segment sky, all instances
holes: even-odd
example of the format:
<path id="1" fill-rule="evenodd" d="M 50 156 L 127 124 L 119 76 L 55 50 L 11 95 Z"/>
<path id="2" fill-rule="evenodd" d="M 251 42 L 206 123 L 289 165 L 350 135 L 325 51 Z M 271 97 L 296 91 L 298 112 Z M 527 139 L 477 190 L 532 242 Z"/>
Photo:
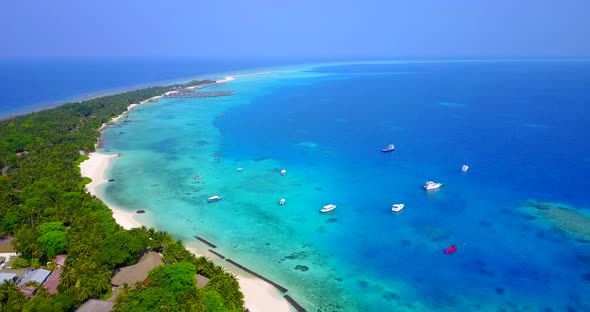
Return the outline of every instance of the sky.
<path id="1" fill-rule="evenodd" d="M 590 0 L 363 0 L 296 0 L 199 1 L 181 0 L 104 0 L 100 1 L 44 0 L 0 0 L 0 58 L 23 57 L 293 57 L 383 58 L 394 57 L 431 58 L 590 57 Z"/>

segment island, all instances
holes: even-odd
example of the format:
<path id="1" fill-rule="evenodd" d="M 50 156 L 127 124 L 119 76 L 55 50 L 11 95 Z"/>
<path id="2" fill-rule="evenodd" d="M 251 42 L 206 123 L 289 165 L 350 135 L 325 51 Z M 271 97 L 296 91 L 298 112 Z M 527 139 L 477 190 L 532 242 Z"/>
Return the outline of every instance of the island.
<path id="1" fill-rule="evenodd" d="M 6 254 L 19 254 L 9 260 L 1 257 L 0 283 L 0 307 L 5 311 L 74 311 L 83 305 L 87 309 L 99 307 L 116 311 L 140 311 L 157 310 L 180 311 L 246 311 L 243 295 L 236 277 L 204 257 L 197 257 L 168 233 L 143 227 L 127 230 L 116 222 L 110 209 L 84 187 L 93 180 L 81 176 L 79 164 L 88 158 L 87 153 L 95 151 L 102 130 L 128 110 L 131 105 L 145 103 L 180 90 L 192 90 L 217 83 L 209 80 L 195 80 L 184 84 L 151 87 L 64 105 L 54 108 L 0 121 L 0 245 Z"/>

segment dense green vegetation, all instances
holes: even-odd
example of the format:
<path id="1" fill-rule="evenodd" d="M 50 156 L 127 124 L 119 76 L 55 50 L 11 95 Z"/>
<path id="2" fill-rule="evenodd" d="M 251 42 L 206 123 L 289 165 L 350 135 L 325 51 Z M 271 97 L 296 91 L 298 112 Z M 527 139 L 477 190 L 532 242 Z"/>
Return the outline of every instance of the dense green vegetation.
<path id="1" fill-rule="evenodd" d="M 0 285 L 0 311 L 72 311 L 89 298 L 100 298 L 111 290 L 109 282 L 116 268 L 136 263 L 147 250 L 161 251 L 168 266 L 154 269 L 150 274 L 149 282 L 132 290 L 126 288 L 117 299 L 117 309 L 121 311 L 158 310 L 165 305 L 167 310 L 214 311 L 243 311 L 243 296 L 234 277 L 204 258 L 196 258 L 185 249 L 181 242 L 175 241 L 169 234 L 145 228 L 125 230 L 116 223 L 110 210 L 102 202 L 85 191 L 84 185 L 90 181 L 81 177 L 77 165 L 85 159 L 78 154 L 80 150 L 93 151 L 101 125 L 125 111 L 127 106 L 171 90 L 176 86 L 147 88 L 77 103 L 66 104 L 59 107 L 14 118 L 0 123 L 0 167 L 6 173 L 0 176 L 0 235 L 15 236 L 14 247 L 22 256 L 21 265 L 42 265 L 61 252 L 68 255 L 59 286 L 59 295 L 51 295 L 41 288 L 33 299 L 28 300 L 9 282 Z M 194 272 L 210 277 L 210 282 L 205 289 L 197 289 L 194 284 Z"/>

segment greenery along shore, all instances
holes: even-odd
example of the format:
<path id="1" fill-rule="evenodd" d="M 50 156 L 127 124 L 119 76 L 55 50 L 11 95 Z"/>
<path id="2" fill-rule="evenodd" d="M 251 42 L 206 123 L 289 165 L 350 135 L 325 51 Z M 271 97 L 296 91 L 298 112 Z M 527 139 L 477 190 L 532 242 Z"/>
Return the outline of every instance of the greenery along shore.
<path id="1" fill-rule="evenodd" d="M 109 208 L 98 199 L 88 194 L 83 187 L 90 179 L 82 179 L 78 165 L 84 158 L 79 154 L 79 150 L 92 151 L 100 133 L 98 129 L 112 118 L 124 112 L 130 104 L 146 100 L 177 88 L 207 83 L 212 81 L 194 81 L 183 85 L 152 87 L 76 103 L 65 104 L 59 107 L 6 120 L 0 123 L 0 165 L 2 172 L 0 179 L 0 235 L 14 236 L 13 246 L 21 256 L 16 265 L 37 267 L 48 262 L 57 254 L 67 253 L 67 260 L 62 273 L 57 295 L 51 295 L 41 287 L 31 300 L 24 297 L 13 282 L 6 281 L 0 287 L 0 311 L 73 311 L 88 299 L 109 297 L 111 289 L 110 281 L 116 269 L 136 263 L 149 250 L 161 252 L 166 266 L 153 269 L 144 283 L 123 288 L 118 294 L 115 311 L 244 311 L 244 301 L 236 278 L 204 258 L 197 258 L 185 249 L 182 243 L 173 239 L 169 234 L 145 228 L 126 230 L 116 223 Z M 196 289 L 195 273 L 208 277 L 210 281 L 205 288 Z"/>

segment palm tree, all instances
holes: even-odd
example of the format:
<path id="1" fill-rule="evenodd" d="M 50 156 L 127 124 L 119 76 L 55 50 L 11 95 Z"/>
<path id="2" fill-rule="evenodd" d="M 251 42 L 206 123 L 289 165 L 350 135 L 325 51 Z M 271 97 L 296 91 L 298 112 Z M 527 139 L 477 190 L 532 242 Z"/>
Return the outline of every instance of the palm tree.
<path id="1" fill-rule="evenodd" d="M 67 289 L 71 287 L 76 281 L 77 279 L 77 275 L 76 271 L 72 268 L 66 267 L 62 272 L 60 276 L 60 279 L 61 285 Z"/>
<path id="2" fill-rule="evenodd" d="M 202 291 L 195 287 L 191 288 L 180 297 L 181 306 L 180 306 L 182 310 L 193 312 L 206 312 L 206 307 L 203 298 Z"/>
<path id="3" fill-rule="evenodd" d="M 89 287 L 85 285 L 77 285 L 79 284 L 78 282 L 75 288 L 74 287 L 74 292 L 73 296 L 74 300 L 78 301 L 79 302 L 83 302 L 90 298 L 92 294 L 92 289 Z"/>

